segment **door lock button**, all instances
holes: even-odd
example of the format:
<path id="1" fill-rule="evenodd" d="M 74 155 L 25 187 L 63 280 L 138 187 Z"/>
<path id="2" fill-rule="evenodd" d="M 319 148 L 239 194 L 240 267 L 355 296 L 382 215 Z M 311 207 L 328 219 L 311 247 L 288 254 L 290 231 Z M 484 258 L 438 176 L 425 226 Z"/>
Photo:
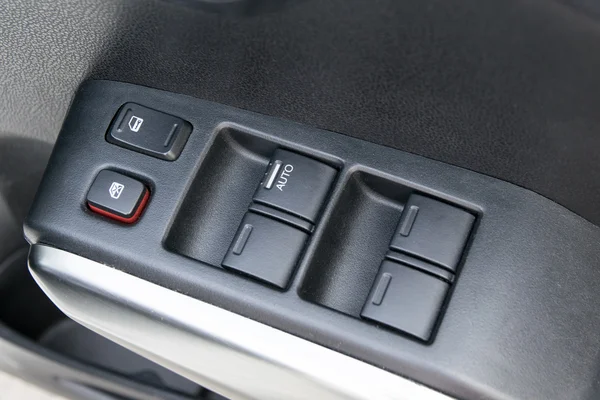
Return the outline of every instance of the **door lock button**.
<path id="1" fill-rule="evenodd" d="M 191 124 L 177 117 L 167 114 L 133 103 L 127 103 L 122 106 L 114 120 L 107 137 L 108 142 L 155 157 L 171 161 L 178 158 L 191 132 Z"/>
<path id="2" fill-rule="evenodd" d="M 146 186 L 137 180 L 116 172 L 108 170 L 103 170 L 98 174 L 88 192 L 87 197 L 88 207 L 93 211 L 99 214 L 124 223 L 133 223 L 139 218 L 150 197 L 150 193 Z"/>
<path id="3" fill-rule="evenodd" d="M 254 196 L 254 201 L 292 214 L 314 223 L 336 175 L 336 169 L 312 159 L 289 151 L 278 149 L 274 154 L 264 178 Z"/>

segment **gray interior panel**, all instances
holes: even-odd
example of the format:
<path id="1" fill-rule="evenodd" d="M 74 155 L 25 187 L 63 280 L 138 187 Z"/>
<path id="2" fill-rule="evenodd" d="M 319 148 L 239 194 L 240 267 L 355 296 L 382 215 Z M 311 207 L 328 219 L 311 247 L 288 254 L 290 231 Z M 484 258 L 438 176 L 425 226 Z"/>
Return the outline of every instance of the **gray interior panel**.
<path id="1" fill-rule="evenodd" d="M 24 135 L 53 142 L 77 86 L 87 77 L 124 81 L 177 92 L 299 122 L 375 142 L 481 172 L 528 188 L 561 204 L 596 224 L 600 223 L 600 163 L 596 149 L 600 146 L 598 105 L 600 101 L 600 31 L 597 5 L 587 1 L 501 0 L 405 1 L 383 0 L 290 1 L 282 9 L 246 16 L 217 14 L 158 0 L 17 1 L 6 4 L 1 13 L 3 76 L 1 82 L 0 131 L 12 135 Z"/>

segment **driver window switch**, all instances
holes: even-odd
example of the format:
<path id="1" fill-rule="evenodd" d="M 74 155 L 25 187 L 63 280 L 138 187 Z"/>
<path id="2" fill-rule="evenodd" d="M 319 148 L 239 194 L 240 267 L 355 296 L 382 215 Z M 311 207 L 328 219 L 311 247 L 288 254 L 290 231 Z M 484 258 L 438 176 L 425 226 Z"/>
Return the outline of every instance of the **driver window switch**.
<path id="1" fill-rule="evenodd" d="M 336 175 L 336 170 L 325 164 L 315 160 L 286 150 L 278 149 L 274 154 L 264 178 L 252 199 L 257 203 L 263 204 L 299 217 L 314 224 L 322 205 L 325 200 Z"/>
<path id="2" fill-rule="evenodd" d="M 286 224 L 249 211 L 245 216 L 222 263 L 223 267 L 235 270 L 283 289 L 287 287 L 305 243 L 308 237 L 307 233 Z"/>
<path id="3" fill-rule="evenodd" d="M 137 180 L 111 170 L 102 170 L 96 177 L 87 194 L 87 202 L 89 209 L 96 213 L 123 223 L 130 224 L 138 220 L 150 197 L 150 192 L 144 184 Z"/>

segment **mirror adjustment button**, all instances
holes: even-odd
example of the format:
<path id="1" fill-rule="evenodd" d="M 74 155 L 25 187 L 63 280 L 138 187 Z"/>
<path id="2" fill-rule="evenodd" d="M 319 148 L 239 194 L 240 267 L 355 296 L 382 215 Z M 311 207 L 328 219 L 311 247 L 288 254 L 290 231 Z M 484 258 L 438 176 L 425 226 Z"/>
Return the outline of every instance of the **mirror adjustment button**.
<path id="1" fill-rule="evenodd" d="M 291 152 L 279 149 L 275 152 L 264 178 L 254 196 L 254 201 L 295 215 L 314 223 L 321 207 L 328 193 L 336 174 L 336 170 L 327 165 L 307 157 Z"/>
<path id="2" fill-rule="evenodd" d="M 395 250 L 400 251 L 431 262 L 454 272 L 460 259 L 465 245 L 475 219 L 473 215 L 461 209 L 433 199 L 416 194 L 412 194 L 404 208 L 398 228 L 392 241 L 390 247 Z"/>
<path id="3" fill-rule="evenodd" d="M 225 257 L 222 263 L 224 267 L 236 270 L 281 288 L 286 288 L 292 275 L 300 254 L 308 237 L 306 233 L 285 224 L 260 215 L 249 212 L 245 216 Z"/>
<path id="4" fill-rule="evenodd" d="M 361 317 L 365 318 L 399 330 L 425 341 L 430 339 L 448 290 L 449 284 L 441 280 L 406 266 L 389 261 L 384 261 L 381 266 L 365 305 L 361 313 Z"/>
<path id="5" fill-rule="evenodd" d="M 191 125 L 182 119 L 133 103 L 127 103 L 122 106 L 114 120 L 107 136 L 107 141 L 120 146 L 165 160 L 174 160 L 178 158 L 191 132 Z"/>
<path id="6" fill-rule="evenodd" d="M 116 172 L 108 170 L 103 170 L 98 174 L 88 192 L 87 197 L 88 207 L 93 211 L 99 214 L 124 223 L 133 223 L 139 218 L 150 196 L 150 193 L 146 186 L 137 180 Z"/>

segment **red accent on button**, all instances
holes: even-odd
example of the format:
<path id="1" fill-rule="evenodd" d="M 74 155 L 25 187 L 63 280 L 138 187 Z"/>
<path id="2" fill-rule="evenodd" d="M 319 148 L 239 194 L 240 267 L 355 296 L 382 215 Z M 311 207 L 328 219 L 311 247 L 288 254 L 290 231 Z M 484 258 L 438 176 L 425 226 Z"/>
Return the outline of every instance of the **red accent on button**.
<path id="1" fill-rule="evenodd" d="M 88 207 L 93 211 L 99 214 L 123 223 L 129 224 L 133 223 L 139 219 L 143 210 L 148 202 L 150 195 L 150 191 L 146 188 L 144 196 L 138 206 L 136 210 L 132 216 L 127 218 L 114 214 L 110 212 L 97 207 L 93 205 L 88 202 Z"/>

